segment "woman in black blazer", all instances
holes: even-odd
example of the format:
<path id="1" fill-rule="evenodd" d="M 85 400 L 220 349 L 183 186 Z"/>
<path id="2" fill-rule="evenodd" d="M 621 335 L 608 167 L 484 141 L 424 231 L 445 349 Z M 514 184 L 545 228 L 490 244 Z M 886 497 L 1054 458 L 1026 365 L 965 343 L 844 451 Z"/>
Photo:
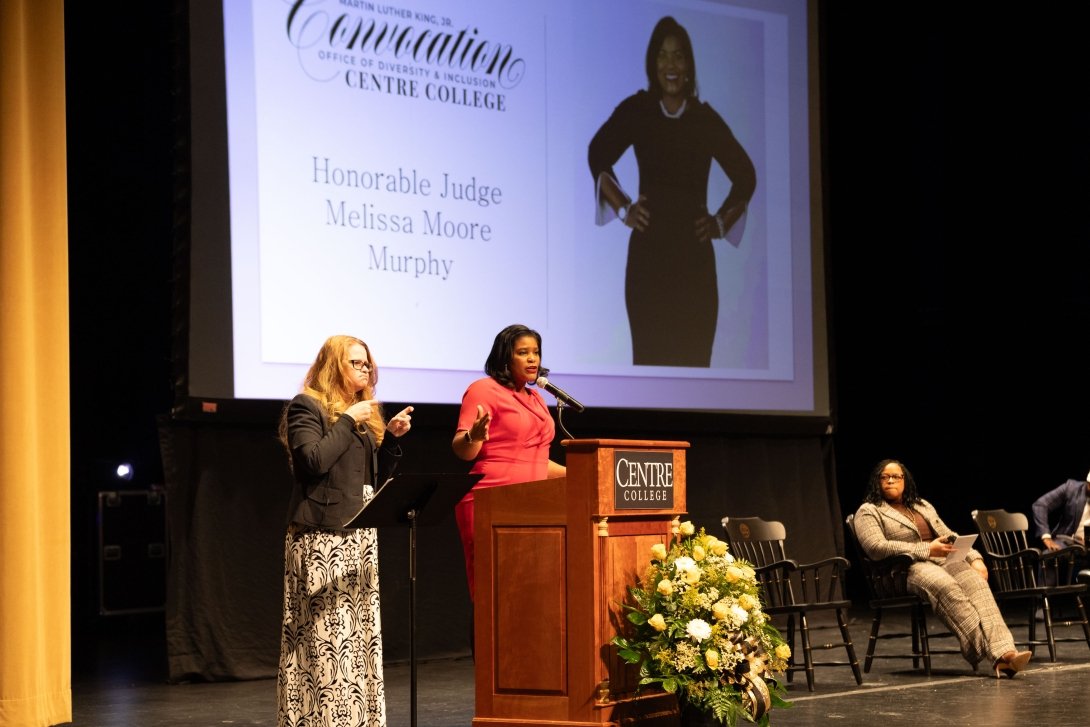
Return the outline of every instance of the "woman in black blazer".
<path id="1" fill-rule="evenodd" d="M 281 422 L 281 437 L 289 451 L 295 481 L 289 507 L 289 521 L 285 542 L 284 616 L 277 687 L 279 727 L 345 724 L 385 727 L 385 713 L 378 580 L 377 534 L 374 529 L 346 529 L 392 472 L 401 453 L 397 438 L 409 431 L 412 407 L 407 407 L 385 423 L 380 404 L 373 399 L 378 372 L 366 343 L 350 336 L 332 336 L 324 343 L 304 380 L 303 390 L 286 405 Z"/>

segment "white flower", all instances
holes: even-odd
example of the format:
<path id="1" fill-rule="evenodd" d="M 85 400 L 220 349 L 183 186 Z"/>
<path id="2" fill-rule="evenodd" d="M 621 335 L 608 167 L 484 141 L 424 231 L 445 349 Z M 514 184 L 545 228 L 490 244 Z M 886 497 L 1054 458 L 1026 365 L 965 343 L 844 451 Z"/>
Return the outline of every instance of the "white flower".
<path id="1" fill-rule="evenodd" d="M 676 571 L 680 573 L 693 569 L 696 564 L 694 560 L 687 556 L 681 556 L 675 559 L 674 564 Z"/>
<path id="2" fill-rule="evenodd" d="M 686 633 L 695 641 L 700 642 L 710 637 L 712 632 L 711 627 L 708 623 L 700 619 L 692 619 L 686 626 Z"/>
<path id="3" fill-rule="evenodd" d="M 733 621 L 738 624 L 743 624 L 749 619 L 749 613 L 744 608 L 736 604 L 731 606 L 731 612 L 733 617 Z"/>

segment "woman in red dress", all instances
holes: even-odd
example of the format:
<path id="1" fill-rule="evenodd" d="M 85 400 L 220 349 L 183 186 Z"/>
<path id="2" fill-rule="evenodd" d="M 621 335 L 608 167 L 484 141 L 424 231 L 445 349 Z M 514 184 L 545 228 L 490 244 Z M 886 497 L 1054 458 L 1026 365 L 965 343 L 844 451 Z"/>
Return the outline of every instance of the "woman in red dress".
<path id="1" fill-rule="evenodd" d="M 482 478 L 457 506 L 455 512 L 464 552 L 470 596 L 473 597 L 474 530 L 473 503 L 474 491 L 485 488 L 565 476 L 565 467 L 548 459 L 550 445 L 555 433 L 554 421 L 542 395 L 535 389 L 526 387 L 549 372 L 540 366 L 541 352 L 541 335 L 525 326 L 516 324 L 505 328 L 497 334 L 484 366 L 487 376 L 471 383 L 464 394 L 452 448 L 458 458 L 473 462 L 471 473 L 483 474 Z"/>

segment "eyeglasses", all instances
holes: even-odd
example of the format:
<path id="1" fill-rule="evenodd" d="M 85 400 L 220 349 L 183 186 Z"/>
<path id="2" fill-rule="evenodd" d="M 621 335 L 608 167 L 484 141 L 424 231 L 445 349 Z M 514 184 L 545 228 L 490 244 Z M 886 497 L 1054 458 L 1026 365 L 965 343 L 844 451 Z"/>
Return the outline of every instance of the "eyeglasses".
<path id="1" fill-rule="evenodd" d="M 364 372 L 368 372 L 372 370 L 372 365 L 370 361 L 358 360 L 350 360 L 349 363 L 355 371 Z"/>
<path id="2" fill-rule="evenodd" d="M 905 478 L 903 474 L 880 474 L 879 477 L 880 481 L 901 481 Z"/>

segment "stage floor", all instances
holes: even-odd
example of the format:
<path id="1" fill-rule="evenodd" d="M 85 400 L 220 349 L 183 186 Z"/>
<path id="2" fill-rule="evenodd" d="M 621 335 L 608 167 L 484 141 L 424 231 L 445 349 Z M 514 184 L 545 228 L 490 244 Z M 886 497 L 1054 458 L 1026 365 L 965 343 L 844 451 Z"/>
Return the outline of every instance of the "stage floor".
<path id="1" fill-rule="evenodd" d="M 868 721 L 886 727 L 897 725 L 967 725 L 1078 724 L 1090 722 L 1090 703 L 1084 690 L 1090 678 L 1090 648 L 1081 643 L 1058 644 L 1058 662 L 1049 663 L 1046 649 L 1040 647 L 1029 668 L 1012 680 L 996 680 L 982 670 L 974 674 L 959 655 L 933 656 L 933 673 L 929 678 L 911 668 L 910 660 L 877 660 L 861 686 L 856 685 L 848 667 L 820 668 L 816 670 L 816 690 L 810 693 L 800 672 L 787 690 L 793 708 L 774 710 L 770 719 L 775 727 L 822 724 L 839 721 L 852 725 Z M 155 680 L 154 675 L 115 671 L 111 673 L 79 677 L 74 684 L 74 723 L 78 727 L 165 727 L 229 725 L 275 725 L 275 680 L 170 685 Z M 421 727 L 469 727 L 473 716 L 473 662 L 469 656 L 417 662 L 417 724 Z M 410 667 L 404 662 L 385 665 L 388 727 L 410 727 Z M 861 664 L 866 648 L 871 615 L 865 610 L 853 614 L 851 630 Z M 1080 627 L 1061 626 L 1058 635 L 1081 635 Z M 879 653 L 894 649 L 894 642 L 879 643 Z M 817 659 L 838 658 L 832 650 Z M 891 629 L 899 626 L 894 618 L 888 625 Z M 1016 639 L 1025 629 L 1015 629 Z"/>

